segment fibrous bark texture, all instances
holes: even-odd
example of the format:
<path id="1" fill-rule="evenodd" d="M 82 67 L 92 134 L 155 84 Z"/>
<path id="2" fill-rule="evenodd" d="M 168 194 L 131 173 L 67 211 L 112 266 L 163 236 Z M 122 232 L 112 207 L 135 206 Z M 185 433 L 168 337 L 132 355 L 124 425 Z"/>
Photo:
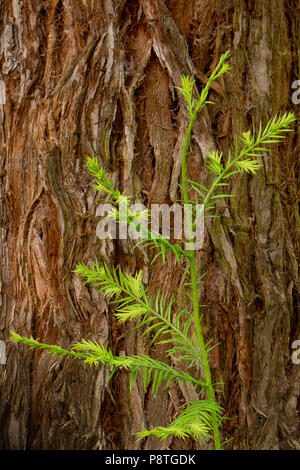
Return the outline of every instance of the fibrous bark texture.
<path id="1" fill-rule="evenodd" d="M 134 195 L 135 203 L 171 203 L 179 199 L 180 154 L 187 123 L 186 107 L 176 90 L 182 74 L 194 75 L 199 91 L 223 52 L 230 49 L 232 73 L 213 85 L 209 97 L 215 104 L 208 107 L 195 126 L 189 156 L 188 173 L 193 179 L 207 184 L 206 155 L 209 150 L 227 151 L 234 143 L 233 136 L 290 108 L 299 115 L 299 105 L 293 104 L 291 83 L 300 77 L 300 12 L 298 0 L 1 0 L 0 5 L 0 249 L 0 340 L 9 339 L 9 329 L 66 347 L 82 338 L 107 343 L 116 354 L 146 352 L 156 358 L 164 358 L 164 347 L 154 347 L 130 325 L 118 325 L 101 292 L 83 285 L 72 271 L 78 262 L 90 263 L 96 258 L 115 266 L 121 264 L 130 273 L 141 267 L 151 292 L 161 287 L 167 295 L 177 294 L 177 308 L 189 303 L 181 273 L 170 256 L 164 266 L 159 259 L 150 267 L 152 253 L 138 249 L 131 255 L 131 241 L 99 241 L 96 236 L 97 210 L 101 195 L 95 192 L 85 166 L 85 154 L 96 154 L 118 189 Z M 241 176 L 233 178 L 230 189 L 237 197 L 218 205 L 219 218 L 207 221 L 204 247 L 197 254 L 199 273 L 208 272 L 199 288 L 207 340 L 214 336 L 219 345 L 210 356 L 214 382 L 225 382 L 218 398 L 230 420 L 224 422 L 223 439 L 232 438 L 228 449 L 299 449 L 299 398 L 300 368 L 291 362 L 291 342 L 300 338 L 299 307 L 299 135 L 296 127 L 285 143 L 263 158 L 263 168 L 257 177 Z M 152 439 L 136 442 L 133 432 L 169 423 L 182 409 L 184 401 L 197 398 L 192 390 L 174 386 L 153 396 L 138 380 L 130 394 L 127 374 L 119 372 L 107 386 L 107 373 L 101 368 L 84 368 L 79 361 L 53 359 L 46 351 L 30 352 L 20 345 L 7 344 L 7 364 L 0 364 L 0 449 L 171 449 L 196 448 L 192 441 L 169 440 L 163 443 Z"/>

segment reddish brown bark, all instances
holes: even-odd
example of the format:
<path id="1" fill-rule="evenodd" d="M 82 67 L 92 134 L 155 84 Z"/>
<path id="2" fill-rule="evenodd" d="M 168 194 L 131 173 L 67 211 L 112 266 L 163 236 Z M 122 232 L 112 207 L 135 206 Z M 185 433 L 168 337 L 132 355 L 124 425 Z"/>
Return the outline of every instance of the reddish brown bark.
<path id="1" fill-rule="evenodd" d="M 142 267 L 151 289 L 163 287 L 167 294 L 178 293 L 177 307 L 187 303 L 180 271 L 170 257 L 164 267 L 158 261 L 149 269 L 151 254 L 136 250 L 135 256 L 129 255 L 130 242 L 98 242 L 96 235 L 98 197 L 86 172 L 84 154 L 96 153 L 118 187 L 135 196 L 136 203 L 171 202 L 177 199 L 180 176 L 180 153 L 187 122 L 184 103 L 173 88 L 179 84 L 181 74 L 194 74 L 199 90 L 223 52 L 230 49 L 232 73 L 213 85 L 210 98 L 216 105 L 210 105 L 195 127 L 189 159 L 189 174 L 199 181 L 208 181 L 204 163 L 207 151 L 216 148 L 225 151 L 233 144 L 233 136 L 285 109 L 300 110 L 291 102 L 292 81 L 300 78 L 300 13 L 297 1 L 237 0 L 168 0 L 88 0 L 3 0 L 0 5 L 1 80 L 5 83 L 6 105 L 0 105 L 0 231 L 1 235 L 0 296 L 0 339 L 9 339 L 9 329 L 66 347 L 73 342 L 85 338 L 108 343 L 116 353 L 148 352 L 156 357 L 164 357 L 163 348 L 153 348 L 130 326 L 119 328 L 99 291 L 84 286 L 72 271 L 78 261 L 89 263 L 97 257 L 115 265 L 122 263 L 130 272 Z M 205 245 L 198 255 L 199 272 L 208 272 L 200 291 L 207 306 L 203 313 L 208 340 L 213 334 L 221 344 L 211 357 L 214 379 L 224 381 L 224 390 L 218 397 L 230 419 L 224 427 L 224 438 L 233 437 L 231 448 L 264 449 L 299 448 L 299 367 L 291 363 L 291 342 L 299 337 L 299 138 L 297 132 L 262 162 L 264 167 L 257 178 L 243 176 L 233 179 L 231 190 L 239 196 L 217 207 L 222 217 L 208 223 Z M 171 422 L 186 399 L 194 398 L 192 390 L 174 387 L 153 397 L 138 381 L 129 395 L 127 373 L 119 373 L 107 387 L 103 368 L 89 369 L 77 361 L 52 359 L 46 352 L 27 352 L 23 346 L 7 345 L 7 363 L 0 366 L 0 449 L 25 449 L 190 448 L 195 444 L 176 440 L 163 443 L 151 439 L 137 444 L 133 434 L 143 428 Z"/>

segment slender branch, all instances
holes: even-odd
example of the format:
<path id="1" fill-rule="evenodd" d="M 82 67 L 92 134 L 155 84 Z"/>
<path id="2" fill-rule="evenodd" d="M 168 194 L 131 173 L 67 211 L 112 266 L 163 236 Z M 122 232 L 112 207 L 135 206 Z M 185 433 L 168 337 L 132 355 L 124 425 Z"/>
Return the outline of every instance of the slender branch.
<path id="1" fill-rule="evenodd" d="M 190 273 L 192 285 L 192 297 L 193 303 L 194 319 L 198 342 L 201 353 L 205 380 L 207 387 L 207 396 L 210 401 L 215 402 L 215 397 L 212 384 L 210 368 L 207 355 L 200 319 L 199 306 L 197 288 L 196 268 L 195 261 L 195 254 L 194 250 L 189 251 L 190 258 L 189 256 Z M 184 201 L 184 204 L 187 205 L 189 201 L 189 197 L 187 185 L 186 168 L 187 151 L 192 129 L 199 109 L 197 107 L 191 118 L 185 138 L 182 154 L 182 185 Z M 212 423 L 215 447 L 219 451 L 221 448 L 217 416 L 212 410 Z M 193 227 L 192 219 L 192 215 L 190 211 L 188 211 L 187 218 L 189 242 L 191 240 Z"/>

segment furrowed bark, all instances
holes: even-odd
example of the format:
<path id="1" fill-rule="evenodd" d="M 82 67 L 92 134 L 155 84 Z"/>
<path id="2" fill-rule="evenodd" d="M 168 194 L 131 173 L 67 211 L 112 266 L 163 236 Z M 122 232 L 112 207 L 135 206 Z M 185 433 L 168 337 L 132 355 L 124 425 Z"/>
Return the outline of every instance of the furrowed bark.
<path id="1" fill-rule="evenodd" d="M 170 256 L 164 267 L 158 259 L 150 269 L 148 261 L 154 253 L 137 249 L 131 256 L 132 241 L 99 241 L 96 236 L 96 210 L 101 201 L 86 170 L 84 154 L 96 153 L 118 188 L 134 195 L 135 203 L 171 203 L 179 197 L 180 157 L 188 119 L 184 102 L 173 87 L 179 85 L 181 74 L 193 74 L 199 91 L 223 52 L 230 49 L 232 72 L 213 85 L 209 97 L 216 105 L 210 105 L 194 126 L 188 162 L 188 177 L 205 184 L 210 176 L 204 166 L 207 151 L 218 148 L 226 154 L 234 135 L 268 120 L 273 114 L 291 109 L 297 114 L 300 108 L 292 103 L 292 82 L 300 77 L 300 13 L 297 1 L 192 0 L 131 0 L 77 0 L 3 0 L 0 4 L 1 99 L 0 114 L 0 340 L 8 340 L 9 329 L 66 347 L 82 338 L 107 342 L 116 354 L 146 352 L 162 360 L 165 348 L 151 346 L 131 325 L 119 326 L 100 291 L 84 286 L 72 271 L 78 262 L 91 263 L 96 257 L 113 265 L 123 264 L 130 273 L 141 267 L 151 290 L 163 288 L 167 296 L 178 294 L 177 309 L 190 302 L 184 291 L 184 279 Z M 228 449 L 299 449 L 299 367 L 291 363 L 291 343 L 300 338 L 299 317 L 299 132 L 290 135 L 281 146 L 263 158 L 263 168 L 257 177 L 241 176 L 232 178 L 230 190 L 238 196 L 217 206 L 221 218 L 207 221 L 205 244 L 196 256 L 197 273 L 208 272 L 199 288 L 202 295 L 205 337 L 221 343 L 210 358 L 214 382 L 224 381 L 224 390 L 217 397 L 231 419 L 224 424 L 223 439 L 233 437 Z M 7 344 L 7 364 L 0 364 L 0 449 L 171 449 L 194 448 L 192 441 L 169 440 L 163 443 L 149 438 L 137 443 L 132 433 L 170 422 L 181 410 L 185 400 L 197 398 L 191 389 L 175 386 L 154 396 L 138 381 L 129 395 L 127 373 L 119 372 L 107 386 L 103 368 L 84 368 L 81 363 L 70 359 L 59 361 L 43 351 L 28 352 L 22 345 Z"/>

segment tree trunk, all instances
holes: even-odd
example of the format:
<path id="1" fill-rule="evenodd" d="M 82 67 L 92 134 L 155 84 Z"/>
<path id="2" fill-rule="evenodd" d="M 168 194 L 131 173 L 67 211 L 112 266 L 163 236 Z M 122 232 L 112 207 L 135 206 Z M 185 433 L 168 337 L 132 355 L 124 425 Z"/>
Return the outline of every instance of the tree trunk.
<path id="1" fill-rule="evenodd" d="M 164 357 L 164 347 L 153 347 L 130 325 L 117 324 L 100 291 L 85 286 L 72 271 L 78 262 L 90 263 L 96 258 L 114 265 L 122 264 L 130 273 L 141 267 L 151 290 L 162 288 L 167 294 L 178 293 L 177 307 L 187 304 L 182 278 L 173 258 L 168 256 L 165 266 L 158 260 L 150 267 L 152 251 L 137 250 L 131 255 L 129 241 L 98 241 L 96 234 L 96 212 L 100 199 L 85 168 L 85 154 L 97 154 L 119 189 L 133 195 L 136 203 L 171 203 L 179 197 L 181 147 L 187 123 L 186 107 L 174 88 L 180 84 L 180 74 L 194 75 L 199 90 L 224 51 L 231 49 L 231 73 L 213 85 L 209 97 L 216 104 L 210 105 L 195 127 L 189 157 L 189 176 L 204 184 L 209 177 L 204 165 L 207 151 L 216 148 L 225 152 L 234 145 L 233 136 L 284 110 L 300 111 L 292 102 L 292 82 L 300 77 L 300 12 L 297 0 L 129 0 L 3 0 L 0 4 L 1 89 L 0 118 L 0 232 L 1 236 L 0 297 L 0 339 L 8 340 L 10 330 L 65 347 L 82 338 L 108 343 L 116 354 L 146 352 L 158 358 Z M 258 177 L 234 176 L 230 190 L 238 196 L 217 206 L 221 218 L 208 222 L 204 245 L 197 255 L 199 273 L 207 272 L 201 290 L 206 335 L 220 342 L 211 359 L 214 382 L 224 381 L 224 388 L 218 397 L 229 419 L 223 428 L 223 439 L 233 438 L 227 448 L 254 449 L 299 449 L 299 398 L 300 368 L 291 362 L 291 342 L 300 338 L 298 265 L 299 253 L 299 136 L 294 132 L 273 153 L 265 156 Z M 154 396 L 138 382 L 130 394 L 128 374 L 119 372 L 107 386 L 107 374 L 101 367 L 85 369 L 79 361 L 53 359 L 46 351 L 30 352 L 20 345 L 7 344 L 7 362 L 0 366 L 0 449 L 181 449 L 195 446 L 192 441 L 173 440 L 162 442 L 151 439 L 136 442 L 134 432 L 171 422 L 186 400 L 195 398 L 193 390 L 175 386 Z"/>

